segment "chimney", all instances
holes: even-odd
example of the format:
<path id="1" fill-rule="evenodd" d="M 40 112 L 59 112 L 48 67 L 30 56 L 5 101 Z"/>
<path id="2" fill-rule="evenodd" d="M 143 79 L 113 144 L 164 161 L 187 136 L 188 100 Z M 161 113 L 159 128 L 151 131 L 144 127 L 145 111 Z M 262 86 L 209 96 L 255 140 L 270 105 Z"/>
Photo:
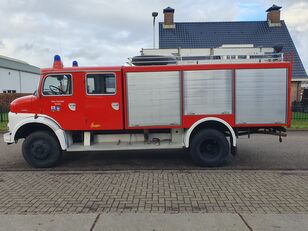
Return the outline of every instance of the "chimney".
<path id="1" fill-rule="evenodd" d="M 174 8 L 168 7 L 163 10 L 164 16 L 164 21 L 163 28 L 167 29 L 171 29 L 175 28 L 174 19 L 174 11 L 176 10 L 172 9 Z"/>
<path id="2" fill-rule="evenodd" d="M 270 7 L 270 8 L 266 10 L 267 14 L 267 20 L 270 27 L 279 27 L 281 26 L 280 13 L 280 9 L 283 7 L 280 7 L 274 4 L 274 5 Z"/>

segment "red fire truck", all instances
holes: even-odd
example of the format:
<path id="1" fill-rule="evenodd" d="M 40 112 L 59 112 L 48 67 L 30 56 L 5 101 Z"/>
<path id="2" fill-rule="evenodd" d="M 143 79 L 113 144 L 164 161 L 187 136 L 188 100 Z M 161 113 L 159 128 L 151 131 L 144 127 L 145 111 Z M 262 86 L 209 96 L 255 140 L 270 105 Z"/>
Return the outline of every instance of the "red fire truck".
<path id="1" fill-rule="evenodd" d="M 285 128 L 290 126 L 290 98 L 291 64 L 287 62 L 224 64 L 167 65 L 102 67 L 79 67 L 75 64 L 71 67 L 63 67 L 60 57 L 56 55 L 53 68 L 42 69 L 41 79 L 37 90 L 33 95 L 20 98 L 11 103 L 8 124 L 9 132 L 4 135 L 5 143 L 12 144 L 23 138 L 22 152 L 26 161 L 33 167 L 52 167 L 60 161 L 63 152 L 162 149 L 188 148 L 195 163 L 202 166 L 218 166 L 223 164 L 231 153 L 236 153 L 237 136 L 258 133 L 263 133 L 284 136 Z"/>

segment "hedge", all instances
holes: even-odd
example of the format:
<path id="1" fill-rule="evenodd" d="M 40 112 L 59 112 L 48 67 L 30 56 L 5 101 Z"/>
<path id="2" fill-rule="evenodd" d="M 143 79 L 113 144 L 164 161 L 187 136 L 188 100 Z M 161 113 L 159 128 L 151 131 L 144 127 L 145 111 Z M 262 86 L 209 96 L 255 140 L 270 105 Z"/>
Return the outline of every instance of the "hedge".
<path id="1" fill-rule="evenodd" d="M 25 94 L 26 93 L 0 93 L 0 106 L 3 108 L 8 108 L 11 102 L 17 98 L 28 95 L 30 95 L 29 93 Z"/>

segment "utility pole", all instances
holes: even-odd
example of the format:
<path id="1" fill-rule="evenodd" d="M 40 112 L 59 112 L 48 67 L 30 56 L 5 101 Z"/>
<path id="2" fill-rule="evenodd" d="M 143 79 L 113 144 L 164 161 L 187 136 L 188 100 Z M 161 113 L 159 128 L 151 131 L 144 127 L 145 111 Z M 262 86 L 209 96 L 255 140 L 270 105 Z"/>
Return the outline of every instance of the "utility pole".
<path id="1" fill-rule="evenodd" d="M 153 49 L 155 49 L 155 19 L 158 15 L 158 12 L 152 12 L 153 22 Z"/>

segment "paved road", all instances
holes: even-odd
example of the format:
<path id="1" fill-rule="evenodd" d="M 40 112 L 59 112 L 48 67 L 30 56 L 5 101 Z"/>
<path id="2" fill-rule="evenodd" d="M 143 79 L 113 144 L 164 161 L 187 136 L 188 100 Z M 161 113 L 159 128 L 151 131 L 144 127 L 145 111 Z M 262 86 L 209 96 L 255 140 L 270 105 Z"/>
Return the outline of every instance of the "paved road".
<path id="1" fill-rule="evenodd" d="M 34 230 L 43 230 L 47 227 L 55 227 L 63 221 L 63 216 L 53 214 L 70 214 L 71 223 L 65 223 L 69 229 L 73 224 L 79 227 L 88 227 L 82 230 L 107 230 L 100 228 L 112 223 L 118 225 L 118 230 L 122 230 L 128 223 L 133 231 L 141 224 L 147 224 L 151 230 L 163 230 L 162 224 L 180 226 L 209 224 L 205 230 L 215 230 L 228 218 L 225 226 L 232 230 L 297 230 L 307 227 L 308 199 L 308 132 L 289 132 L 289 136 L 280 144 L 277 137 L 260 135 L 254 136 L 250 139 L 239 139 L 238 155 L 224 167 L 217 170 L 208 170 L 195 167 L 190 160 L 188 153 L 184 151 L 152 151 L 96 153 L 65 153 L 63 163 L 57 168 L 33 171 L 24 161 L 20 152 L 21 144 L 7 146 L 0 138 L 0 222 L 7 231 L 14 225 L 13 230 Z M 30 214 L 40 214 L 39 217 L 27 216 Z M 200 223 L 200 220 L 207 220 L 211 222 Z M 18 218 L 17 214 L 28 214 Z M 152 214 L 157 214 L 157 222 Z M 80 213 L 84 214 L 80 217 L 75 217 Z M 131 222 L 118 223 L 126 220 Z M 162 222 L 165 218 L 169 222 Z M 119 218 L 118 213 L 123 214 Z M 183 225 L 178 224 L 182 220 Z M 72 226 L 71 230 L 77 230 Z"/>
<path id="2" fill-rule="evenodd" d="M 308 213 L 308 171 L 262 171 L 240 170 L 138 170 L 130 171 L 100 171 L 96 172 L 88 171 L 75 171 L 71 172 L 65 171 L 37 171 L 15 172 L 0 172 L 0 214 L 20 214 L 95 213 L 146 212 L 169 213 L 197 212 L 220 213 Z"/>
<path id="3" fill-rule="evenodd" d="M 238 141 L 238 155 L 230 160 L 228 164 L 220 169 L 242 169 L 279 170 L 308 170 L 308 132 L 304 132 L 290 131 L 287 138 L 284 138 L 282 143 L 278 143 L 278 137 L 267 135 L 253 135 L 250 140 L 243 136 Z M 198 167 L 194 166 L 190 159 L 188 152 L 180 150 L 172 151 L 137 151 L 115 152 L 65 153 L 63 163 L 52 170 L 141 170 L 168 169 L 172 170 L 183 169 L 201 169 Z M 21 141 L 16 145 L 6 145 L 1 138 L 0 141 L 0 170 L 32 170 L 25 162 L 21 154 Z"/>

